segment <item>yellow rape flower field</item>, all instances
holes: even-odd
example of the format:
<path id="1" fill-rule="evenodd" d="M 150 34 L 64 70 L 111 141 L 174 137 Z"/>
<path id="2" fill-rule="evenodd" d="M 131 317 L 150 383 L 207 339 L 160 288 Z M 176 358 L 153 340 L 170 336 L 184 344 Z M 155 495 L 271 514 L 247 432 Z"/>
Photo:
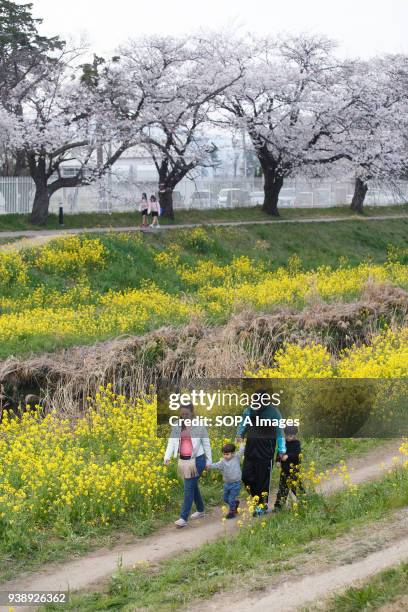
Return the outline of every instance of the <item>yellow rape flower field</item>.
<path id="1" fill-rule="evenodd" d="M 81 528 L 90 525 L 117 524 L 122 514 L 136 510 L 141 516 L 154 513 L 165 507 L 179 486 L 177 480 L 162 463 L 165 441 L 157 437 L 156 424 L 156 401 L 155 396 L 130 400 L 114 395 L 109 386 L 91 401 L 86 415 L 73 422 L 53 412 L 42 418 L 37 410 L 26 412 L 19 420 L 5 413 L 0 428 L 0 522 L 3 546 L 15 547 L 18 533 L 23 543 L 28 525 Z M 288 344 L 277 353 L 274 368 L 262 368 L 255 373 L 247 372 L 248 376 L 265 378 L 356 377 L 406 377 L 408 373 L 408 328 L 396 332 L 388 331 L 378 336 L 371 345 L 346 351 L 337 362 L 333 362 L 325 348 L 315 344 L 302 348 Z M 406 443 L 400 451 L 406 453 Z"/>
<path id="2" fill-rule="evenodd" d="M 67 273 L 77 272 L 89 266 L 102 264 L 106 256 L 106 251 L 102 243 L 97 239 L 82 239 L 78 236 L 70 236 L 68 237 L 62 237 L 48 245 L 44 246 L 40 251 L 39 256 L 36 261 L 36 266 L 41 270 L 51 272 L 55 271 Z"/>
<path id="3" fill-rule="evenodd" d="M 334 358 L 324 346 L 315 343 L 302 347 L 289 343 L 275 353 L 274 367 L 262 367 L 254 372 L 247 371 L 246 376 L 261 378 L 399 378 L 408 377 L 408 327 L 397 330 L 386 330 L 374 338 L 371 344 L 352 348 L 341 352 L 338 358 Z"/>
<path id="4" fill-rule="evenodd" d="M 72 526 L 79 529 L 95 525 L 118 524 L 123 515 L 133 511 L 140 517 L 147 517 L 166 506 L 178 482 L 162 461 L 165 440 L 156 437 L 156 403 L 153 396 L 130 401 L 119 395 L 114 395 L 108 385 L 91 401 L 86 415 L 73 422 L 54 413 L 42 417 L 37 410 L 29 410 L 18 419 L 5 412 L 0 428 L 0 537 L 2 548 L 15 550 L 26 545 L 29 529 L 47 527 L 60 533 Z"/>
<path id="5" fill-rule="evenodd" d="M 77 337 L 85 341 L 102 337 L 114 336 L 129 332 L 140 333 L 150 326 L 158 326 L 167 322 L 170 314 L 173 324 L 185 323 L 199 308 L 194 305 L 190 306 L 186 300 L 176 298 L 154 287 L 120 292 L 111 292 L 94 297 L 95 304 L 86 305 L 80 304 L 74 308 L 63 304 L 71 300 L 74 292 L 67 295 L 56 294 L 56 307 L 47 307 L 36 306 L 26 310 L 0 316 L 0 334 L 4 340 L 36 338 L 40 336 L 65 337 Z M 84 288 L 78 297 L 89 296 L 89 289 Z M 33 295 L 35 301 L 42 295 Z"/>
<path id="6" fill-rule="evenodd" d="M 166 279 L 161 286 L 145 279 L 136 287 L 125 287 L 120 290 L 99 290 L 92 287 L 92 279 L 96 272 L 109 268 L 109 251 L 100 239 L 71 236 L 58 239 L 39 249 L 10 254 L 0 252 L 0 334 L 8 352 L 36 350 L 35 346 L 48 339 L 47 348 L 54 338 L 56 345 L 86 343 L 127 333 L 139 333 L 170 322 L 177 325 L 198 317 L 211 322 L 224 322 L 237 310 L 247 306 L 260 311 L 269 311 L 281 305 L 288 305 L 300 308 L 310 301 L 349 301 L 357 298 L 368 284 L 387 283 L 404 288 L 408 287 L 408 267 L 392 257 L 384 264 L 363 263 L 355 267 L 320 267 L 315 270 L 302 271 L 300 258 L 293 256 L 287 266 L 268 271 L 263 261 L 254 261 L 246 256 L 234 257 L 230 263 L 221 265 L 210 259 L 198 258 L 193 265 L 181 261 L 179 244 L 170 243 L 165 250 L 152 252 L 151 262 L 155 267 L 159 280 L 169 274 L 178 291 L 167 290 L 169 283 Z M 203 230 L 199 228 L 192 233 L 191 241 L 205 242 Z M 119 237 L 124 243 L 137 240 L 124 235 Z M 58 288 L 63 281 L 65 285 L 63 290 Z"/>
<path id="7" fill-rule="evenodd" d="M 128 333 L 140 333 L 161 325 L 178 325 L 199 317 L 210 322 L 226 320 L 238 309 L 248 306 L 260 311 L 267 311 L 283 304 L 300 308 L 310 300 L 350 301 L 359 297 L 368 283 L 387 283 L 404 288 L 408 288 L 408 266 L 391 257 L 383 264 L 364 262 L 357 266 L 321 267 L 305 272 L 298 257 L 292 257 L 287 266 L 271 270 L 264 262 L 241 255 L 224 264 L 201 256 L 193 262 L 183 260 L 180 245 L 171 242 L 164 250 L 150 251 L 147 263 L 164 282 L 142 280 L 137 286 L 125 285 L 121 290 L 108 288 L 113 276 L 100 279 L 109 267 L 112 255 L 102 239 L 73 236 L 57 240 L 40 249 L 10 254 L 0 252 L 0 337 L 6 346 L 30 350 L 38 338 L 50 338 L 58 347 L 68 341 L 79 344 Z M 180 495 L 180 484 L 173 469 L 163 465 L 164 441 L 156 436 L 156 397 L 150 396 L 130 399 L 114 394 L 109 386 L 90 399 L 86 414 L 74 420 L 55 412 L 45 415 L 38 410 L 28 410 L 19 417 L 3 411 L 0 429 L 0 549 L 12 553 L 30 550 L 32 533 L 42 529 L 59 535 L 104 526 L 120 526 L 126 514 L 141 518 L 157 515 Z M 367 345 L 350 347 L 335 356 L 324 346 L 314 342 L 286 343 L 276 352 L 272 364 L 247 364 L 246 376 L 261 378 L 403 378 L 408 376 L 408 328 L 386 328 Z M 194 230 L 188 240 L 200 251 L 209 247 L 208 237 L 203 230 Z M 132 240 L 124 234 L 116 238 L 127 248 Z M 139 239 L 138 256 L 143 257 L 145 248 Z M 408 457 L 407 445 L 404 441 L 400 452 Z M 310 481 L 316 483 L 315 472 L 311 466 Z M 102 290 L 94 281 L 98 273 Z"/>

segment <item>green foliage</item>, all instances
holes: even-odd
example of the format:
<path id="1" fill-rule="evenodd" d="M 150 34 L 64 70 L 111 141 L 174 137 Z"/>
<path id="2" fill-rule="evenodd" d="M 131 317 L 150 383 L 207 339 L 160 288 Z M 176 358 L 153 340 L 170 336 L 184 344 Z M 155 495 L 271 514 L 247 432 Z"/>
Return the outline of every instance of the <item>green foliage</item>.
<path id="1" fill-rule="evenodd" d="M 356 491 L 343 491 L 324 499 L 316 495 L 309 495 L 305 504 L 300 506 L 299 512 L 283 512 L 268 519 L 265 526 L 258 520 L 241 529 L 236 537 L 227 536 L 193 551 L 167 560 L 153 573 L 149 567 L 117 572 L 111 582 L 106 593 L 72 597 L 70 605 L 64 609 L 80 609 L 86 612 L 114 607 L 131 609 L 134 605 L 146 611 L 156 609 L 159 605 L 161 610 L 180 610 L 189 602 L 207 598 L 212 594 L 229 588 L 239 580 L 243 582 L 256 572 L 260 585 L 268 580 L 270 573 L 284 571 L 284 564 L 294 556 L 309 551 L 313 540 L 323 537 L 333 539 L 355 526 L 367 525 L 397 508 L 403 507 L 408 501 L 408 470 L 404 469 L 386 476 L 379 481 L 363 485 Z M 337 612 L 363 609 L 350 607 L 336 607 Z M 403 585 L 404 569 L 399 583 Z"/>
<path id="2" fill-rule="evenodd" d="M 211 251 L 211 248 L 214 244 L 213 240 L 208 233 L 205 228 L 196 228 L 189 230 L 184 230 L 183 234 L 182 239 L 188 249 L 190 249 L 198 253 L 205 254 Z"/>
<path id="3" fill-rule="evenodd" d="M 84 293 L 82 304 L 96 303 L 106 292 L 140 288 L 146 283 L 152 283 L 166 293 L 177 296 L 194 293 L 194 286 L 185 281 L 175 269 L 181 266 L 194 269 L 198 261 L 210 261 L 219 266 L 230 265 L 234 259 L 244 256 L 256 262 L 256 269 L 272 270 L 285 265 L 294 275 L 301 267 L 306 271 L 324 264 L 344 267 L 347 257 L 347 267 L 355 266 L 370 256 L 373 262 L 384 262 L 387 258 L 387 247 L 391 242 L 402 252 L 408 248 L 408 220 L 388 220 L 370 223 L 347 221 L 334 224 L 322 223 L 302 225 L 294 224 L 284 226 L 284 232 L 279 223 L 268 225 L 219 226 L 146 233 L 109 233 L 96 236 L 104 248 L 103 265 L 82 266 L 80 275 L 67 274 L 52 247 L 48 245 L 49 258 L 39 265 L 35 262 L 39 249 L 23 251 L 18 254 L 2 254 L 5 264 L 0 285 L 0 313 L 17 312 L 37 305 L 54 307 L 57 299 L 53 292 L 72 295 L 72 304 L 65 300 L 67 306 L 79 306 L 81 301 L 72 290 L 74 282 L 90 289 Z M 88 338 L 82 333 L 81 338 L 49 336 L 3 340 L 0 351 L 0 357 L 30 351 L 37 352 L 94 341 L 96 337 Z M 209 314 L 209 323 L 224 323 L 227 313 L 222 311 Z M 367 248 L 361 240 L 361 232 L 369 233 L 375 245 Z M 7 271 L 18 269 L 22 272 L 18 278 Z M 167 264 L 163 266 L 163 258 L 157 256 L 166 252 Z M 94 237 L 84 234 L 81 241 Z M 357 222 L 360 228 L 356 235 Z M 300 303 L 292 306 L 302 307 Z"/>
<path id="4" fill-rule="evenodd" d="M 367 379 L 329 380 L 329 381 L 322 380 L 301 381 L 300 385 L 296 386 L 297 395 L 292 404 L 301 407 L 301 420 L 304 432 L 310 432 L 310 435 L 318 435 L 333 438 L 344 436 L 350 437 L 358 435 L 374 412 L 381 409 L 382 405 L 378 405 L 377 395 L 380 391 L 374 381 Z"/>
<path id="5" fill-rule="evenodd" d="M 353 587 L 346 590 L 343 594 L 334 596 L 327 605 L 326 612 L 354 612 L 380 609 L 387 604 L 391 604 L 408 594 L 408 563 L 402 563 L 391 569 L 381 572 L 373 577 L 364 585 L 360 587 Z M 395 607 L 395 610 L 404 608 Z"/>
<path id="6" fill-rule="evenodd" d="M 350 217 L 350 210 L 347 206 L 343 206 L 319 209 L 317 212 L 315 208 L 289 209 L 281 209 L 279 218 L 273 218 L 262 211 L 261 206 L 230 209 L 215 209 L 201 210 L 197 209 L 183 210 L 177 210 L 175 221 L 162 216 L 160 221 L 161 225 L 170 225 L 188 223 L 208 223 L 219 222 L 272 221 L 272 226 L 279 225 L 280 220 L 292 220 L 308 218 L 343 217 Z M 49 229 L 65 229 L 103 227 L 133 227 L 138 226 L 140 222 L 139 213 L 135 211 L 121 213 L 114 212 L 110 214 L 98 213 L 82 213 L 65 215 L 63 228 L 59 224 L 58 215 L 50 213 L 45 227 Z M 364 220 L 373 216 L 380 217 L 386 217 L 391 214 L 407 215 L 408 209 L 408 205 L 373 207 L 365 207 L 364 215 L 353 221 L 354 226 L 361 227 L 365 226 Z M 0 231 L 11 230 L 38 230 L 45 229 L 29 225 L 29 217 L 18 214 L 9 214 L 0 216 Z M 382 248 L 394 240 L 389 240 L 384 243 L 381 239 L 379 246 L 376 232 L 370 239 L 370 227 L 367 232 L 363 229 L 363 239 L 366 243 L 370 240 L 372 249 Z M 270 227 L 259 225 L 257 229 L 266 229 Z M 396 219 L 394 225 L 399 224 Z M 290 230 L 286 228 L 285 233 Z M 278 232 L 281 234 L 281 227 Z"/>
<path id="7" fill-rule="evenodd" d="M 387 259 L 392 263 L 396 263 L 398 262 L 404 265 L 408 265 L 408 248 L 399 246 L 394 244 L 389 244 L 387 251 Z"/>

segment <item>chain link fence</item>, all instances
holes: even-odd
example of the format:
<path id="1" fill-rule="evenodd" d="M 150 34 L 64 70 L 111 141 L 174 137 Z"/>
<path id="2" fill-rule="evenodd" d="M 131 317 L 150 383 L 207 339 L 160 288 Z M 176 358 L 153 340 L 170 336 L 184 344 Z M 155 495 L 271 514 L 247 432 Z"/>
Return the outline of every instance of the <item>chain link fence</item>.
<path id="1" fill-rule="evenodd" d="M 133 211 L 137 208 L 143 192 L 157 195 L 157 181 L 151 180 L 142 181 L 120 180 L 111 175 L 92 185 L 61 189 L 51 197 L 50 212 L 57 213 L 61 205 L 67 215 L 84 212 L 103 212 L 107 213 Z M 173 200 L 175 209 L 191 209 L 232 208 L 262 205 L 264 195 L 262 178 L 202 178 L 194 180 L 183 179 L 174 191 Z M 297 178 L 285 181 L 279 197 L 279 207 L 288 208 L 346 206 L 351 203 L 354 187 L 354 180 L 311 180 Z M 31 211 L 35 190 L 34 183 L 30 177 L 0 177 L 0 214 L 26 214 Z M 371 185 L 364 204 L 376 206 L 407 203 L 408 199 L 408 181 L 400 181 L 398 185 L 388 186 L 384 184 Z"/>

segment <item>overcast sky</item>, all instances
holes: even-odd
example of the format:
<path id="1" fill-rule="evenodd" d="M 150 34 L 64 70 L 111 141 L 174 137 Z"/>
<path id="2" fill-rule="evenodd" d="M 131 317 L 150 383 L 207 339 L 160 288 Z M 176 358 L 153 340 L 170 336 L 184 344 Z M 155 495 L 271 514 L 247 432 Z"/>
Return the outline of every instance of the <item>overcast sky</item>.
<path id="1" fill-rule="evenodd" d="M 59 34 L 65 37 L 72 36 L 77 40 L 81 34 L 85 34 L 96 53 L 108 54 L 129 37 L 152 32 L 175 34 L 202 27 L 220 27 L 232 22 L 244 29 L 261 33 L 272 32 L 321 32 L 337 40 L 342 53 L 351 56 L 355 55 L 363 57 L 384 52 L 408 52 L 408 38 L 406 32 L 408 21 L 408 0 L 206 0 L 32 0 L 34 16 L 44 18 L 41 32 L 50 35 Z"/>

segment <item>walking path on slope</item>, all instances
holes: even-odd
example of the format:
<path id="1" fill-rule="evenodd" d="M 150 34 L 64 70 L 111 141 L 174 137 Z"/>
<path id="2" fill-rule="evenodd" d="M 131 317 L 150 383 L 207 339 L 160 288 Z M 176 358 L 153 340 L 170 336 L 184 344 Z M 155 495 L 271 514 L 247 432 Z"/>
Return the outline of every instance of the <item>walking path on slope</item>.
<path id="1" fill-rule="evenodd" d="M 289 580 L 284 576 L 280 585 L 273 589 L 267 594 L 253 594 L 249 597 L 238 597 L 235 592 L 233 596 L 224 594 L 200 605 L 200 612 L 216 611 L 220 609 L 232 609 L 236 612 L 263 612 L 267 611 L 280 612 L 294 612 L 298 610 L 304 610 L 305 605 L 309 604 L 318 603 L 320 607 L 324 601 L 335 592 L 349 587 L 361 581 L 365 581 L 375 574 L 406 560 L 408 556 L 408 536 L 394 542 L 391 546 L 387 546 L 352 563 L 346 563 L 325 571 L 318 571 L 299 579 L 293 578 Z"/>
<path id="2" fill-rule="evenodd" d="M 221 511 L 218 509 L 205 519 L 191 522 L 187 528 L 178 530 L 172 525 L 156 532 L 150 536 L 137 540 L 130 545 L 116 547 L 109 550 L 97 550 L 86 556 L 61 564 L 51 564 L 36 572 L 24 575 L 0 585 L 0 591 L 51 591 L 89 589 L 97 583 L 107 579 L 116 571 L 119 565 L 124 568 L 130 568 L 139 563 L 155 563 L 164 559 L 195 548 L 224 536 L 225 533 L 232 533 L 238 529 L 236 523 L 231 521 L 225 524 L 221 523 Z M 395 457 L 399 455 L 400 441 L 394 440 L 382 446 L 380 463 L 378 449 L 369 452 L 347 463 L 352 482 L 357 483 L 374 479 L 381 476 L 386 470 L 392 468 Z M 344 480 L 338 476 L 320 486 L 320 492 L 331 493 L 344 487 Z"/>
<path id="3" fill-rule="evenodd" d="M 70 228 L 65 228 L 49 230 L 43 229 L 36 230 L 0 231 L 0 238 L 20 238 L 49 237 L 50 240 L 61 235 L 91 233 L 128 232 L 134 232 L 141 231 L 151 233 L 168 230 L 186 229 L 207 226 L 233 226 L 252 225 L 295 224 L 326 223 L 348 221 L 364 222 L 375 221 L 382 221 L 400 219 L 408 219 L 408 214 L 395 214 L 393 215 L 378 215 L 366 217 L 357 215 L 339 216 L 316 217 L 292 219 L 268 219 L 248 221 L 249 220 L 237 221 L 214 221 L 165 225 L 161 225 L 158 229 L 150 228 L 142 230 L 140 226 L 108 227 Z"/>

